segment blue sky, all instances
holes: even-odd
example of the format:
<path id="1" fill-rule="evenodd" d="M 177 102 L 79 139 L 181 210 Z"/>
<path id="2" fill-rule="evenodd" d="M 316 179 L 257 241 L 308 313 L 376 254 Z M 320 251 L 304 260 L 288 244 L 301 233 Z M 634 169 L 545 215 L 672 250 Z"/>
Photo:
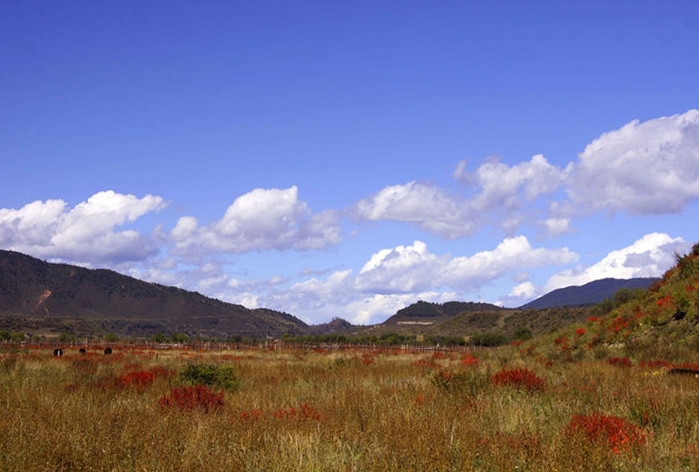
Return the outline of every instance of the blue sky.
<path id="1" fill-rule="evenodd" d="M 140 278 L 193 290 L 226 301 L 281 310 L 314 324 L 339 317 L 361 324 L 378 323 L 414 301 L 482 301 L 516 307 L 551 290 L 606 277 L 659 276 L 672 265 L 674 252 L 686 252 L 699 238 L 699 120 L 697 82 L 699 66 L 699 4 L 687 1 L 433 2 L 248 1 L 234 2 L 0 2 L 0 246 L 48 260 L 111 269 Z"/>

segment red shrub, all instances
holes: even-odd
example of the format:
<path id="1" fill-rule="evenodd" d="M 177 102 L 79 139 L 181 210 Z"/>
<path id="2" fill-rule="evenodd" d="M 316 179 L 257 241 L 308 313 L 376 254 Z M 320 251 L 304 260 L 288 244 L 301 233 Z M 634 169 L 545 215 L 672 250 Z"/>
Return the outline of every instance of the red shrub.
<path id="1" fill-rule="evenodd" d="M 297 408 L 293 407 L 286 409 L 278 409 L 272 413 L 272 416 L 277 419 L 292 419 L 305 420 L 309 419 L 319 421 L 322 417 L 322 415 L 306 403 L 300 403 Z"/>
<path id="2" fill-rule="evenodd" d="M 371 354 L 364 354 L 362 357 L 361 362 L 365 365 L 369 365 L 374 363 L 374 356 Z"/>
<path id="3" fill-rule="evenodd" d="M 516 368 L 511 370 L 504 370 L 497 373 L 492 377 L 491 381 L 496 385 L 504 385 L 511 386 L 532 392 L 545 390 L 545 380 L 526 368 Z"/>
<path id="4" fill-rule="evenodd" d="M 461 360 L 461 364 L 467 366 L 477 366 L 479 363 L 479 359 L 469 354 Z"/>
<path id="5" fill-rule="evenodd" d="M 691 363 L 684 363 L 680 364 L 675 364 L 671 366 L 672 368 L 677 369 L 681 369 L 694 370 L 699 371 L 699 364 Z"/>
<path id="6" fill-rule="evenodd" d="M 667 306 L 671 305 L 673 302 L 673 300 L 671 296 L 664 296 L 656 301 L 656 305 L 661 308 Z"/>
<path id="7" fill-rule="evenodd" d="M 612 357 L 607 359 L 607 363 L 614 366 L 629 368 L 632 367 L 632 363 L 629 358 L 623 357 Z"/>
<path id="8" fill-rule="evenodd" d="M 423 359 L 419 359 L 411 364 L 413 366 L 419 367 L 427 369 L 436 368 L 437 364 L 432 360 Z"/>
<path id="9" fill-rule="evenodd" d="M 223 398 L 223 392 L 215 392 L 202 385 L 176 387 L 171 390 L 169 395 L 165 395 L 158 400 L 158 404 L 163 407 L 176 407 L 183 411 L 199 409 L 206 412 L 218 410 L 224 405 Z"/>
<path id="10" fill-rule="evenodd" d="M 627 448 L 635 444 L 645 444 L 647 440 L 645 431 L 639 427 L 621 418 L 613 416 L 606 416 L 598 414 L 593 414 L 589 415 L 574 415 L 567 427 L 568 434 L 572 436 L 581 434 L 589 440 L 593 442 L 604 442 L 611 448 L 614 453 L 618 453 Z"/>
<path id="11" fill-rule="evenodd" d="M 649 361 L 641 361 L 640 366 L 642 368 L 672 368 L 673 366 L 674 365 L 670 362 L 665 360 L 653 360 Z"/>
<path id="12" fill-rule="evenodd" d="M 175 376 L 176 372 L 164 366 L 157 365 L 148 370 L 157 378 L 164 378 L 168 379 Z"/>
<path id="13" fill-rule="evenodd" d="M 262 410 L 256 409 L 252 409 L 254 410 L 245 411 L 241 412 L 240 417 L 241 420 L 245 421 L 249 421 L 258 420 L 262 418 L 263 414 Z"/>
<path id="14" fill-rule="evenodd" d="M 130 387 L 138 389 L 143 389 L 148 385 L 152 383 L 155 378 L 154 372 L 146 371 L 135 371 L 124 374 L 119 377 L 119 381 L 122 387 Z"/>

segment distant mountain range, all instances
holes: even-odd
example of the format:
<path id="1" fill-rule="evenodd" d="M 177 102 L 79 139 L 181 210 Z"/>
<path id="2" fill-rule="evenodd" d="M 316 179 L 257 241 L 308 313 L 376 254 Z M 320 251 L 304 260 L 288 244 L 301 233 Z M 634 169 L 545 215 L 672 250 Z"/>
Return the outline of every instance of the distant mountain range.
<path id="1" fill-rule="evenodd" d="M 431 332 L 437 334 L 464 335 L 476 332 L 501 331 L 511 334 L 517 327 L 526 326 L 534 331 L 574 321 L 584 316 L 582 312 L 559 311 L 555 308 L 593 305 L 613 296 L 621 288 L 646 288 L 657 279 L 603 279 L 582 286 L 559 289 L 516 309 L 509 309 L 486 303 L 452 301 L 444 303 L 419 301 L 400 310 L 381 324 L 372 326 L 357 326 L 341 319 L 318 325 L 310 326 L 290 314 L 265 308 L 252 309 L 206 297 L 198 293 L 139 280 L 106 269 L 88 269 L 66 264 L 49 263 L 17 252 L 0 250 L 0 329 L 52 336 L 61 333 L 89 336 L 111 333 L 121 337 L 148 337 L 158 334 L 181 333 L 191 337 L 228 339 L 234 337 L 261 339 L 269 336 L 343 333 Z M 524 315 L 533 309 L 541 311 L 535 315 Z"/>
<path id="2" fill-rule="evenodd" d="M 653 283 L 659 280 L 658 278 L 642 278 L 624 279 L 606 278 L 587 283 L 581 286 L 572 286 L 555 290 L 520 307 L 520 309 L 539 309 L 568 306 L 580 306 L 597 304 L 607 299 L 611 299 L 617 291 L 623 288 L 628 289 L 646 289 Z"/>
<path id="3" fill-rule="evenodd" d="M 198 293 L 139 280 L 106 269 L 88 269 L 65 264 L 48 263 L 17 252 L 0 250 L 0 312 L 3 328 L 35 326 L 36 330 L 67 331 L 80 335 L 92 333 L 113 333 L 120 336 L 150 336 L 161 333 L 182 333 L 187 335 L 226 339 L 234 335 L 253 338 L 308 333 L 311 328 L 293 315 L 267 309 L 252 309 L 206 297 Z M 29 322 L 23 318 L 32 318 Z"/>

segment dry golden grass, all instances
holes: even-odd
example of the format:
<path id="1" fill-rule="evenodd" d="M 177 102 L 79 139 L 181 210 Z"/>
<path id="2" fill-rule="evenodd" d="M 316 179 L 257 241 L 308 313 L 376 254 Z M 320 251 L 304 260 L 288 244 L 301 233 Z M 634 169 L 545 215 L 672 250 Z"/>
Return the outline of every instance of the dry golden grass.
<path id="1" fill-rule="evenodd" d="M 0 350 L 0 471 L 205 471 L 220 470 L 243 471 L 500 471 L 699 470 L 699 378 L 668 375 L 663 368 L 622 367 L 594 359 L 575 362 L 548 362 L 533 353 L 522 354 L 511 346 L 474 353 L 478 362 L 462 362 L 463 352 L 442 355 L 383 352 L 320 352 L 248 350 L 199 352 L 171 350 L 116 349 L 112 357 L 93 350 L 82 356 L 70 347 L 62 358 L 52 357 L 50 349 Z M 159 405 L 159 399 L 179 385 L 176 373 L 194 362 L 233 367 L 240 382 L 237 389 L 225 392 L 221 409 L 185 411 Z M 594 440 L 567 428 L 573 416 L 594 414 L 620 418 L 640 429 L 645 440 L 613 443 L 605 438 Z M 493 376 L 502 369 L 526 369 L 543 380 L 545 388 L 536 390 L 492 383 Z M 125 385 L 119 378 L 133 372 L 155 372 L 151 383 Z"/>

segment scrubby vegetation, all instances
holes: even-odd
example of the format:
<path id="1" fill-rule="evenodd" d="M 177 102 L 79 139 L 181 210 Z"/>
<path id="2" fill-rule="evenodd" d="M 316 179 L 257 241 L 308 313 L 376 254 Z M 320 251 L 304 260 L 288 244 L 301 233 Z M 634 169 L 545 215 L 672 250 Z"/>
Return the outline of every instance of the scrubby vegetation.
<path id="1" fill-rule="evenodd" d="M 696 408 L 698 380 L 693 376 L 667 374 L 672 366 L 699 362 L 697 357 L 643 363 L 633 360 L 629 366 L 591 357 L 579 361 L 555 360 L 515 345 L 496 348 L 421 353 L 387 350 L 363 351 L 324 351 L 246 350 L 212 351 L 116 349 L 111 357 L 90 349 L 84 357 L 70 350 L 62 357 L 54 357 L 47 348 L 3 349 L 0 390 L 0 469 L 8 471 L 49 470 L 161 470 L 184 471 L 235 470 L 247 471 L 378 470 L 556 470 L 579 471 L 618 470 L 697 470 L 699 463 L 699 412 Z M 196 376 L 182 372 L 226 372 L 233 366 L 240 384 L 233 390 L 198 384 L 181 381 Z M 609 347 L 609 352 L 622 354 L 622 347 Z"/>
<path id="2" fill-rule="evenodd" d="M 51 347 L 7 342 L 0 350 L 0 469 L 8 471 L 56 470 L 269 471 L 363 470 L 592 471 L 699 470 L 699 411 L 697 405 L 699 358 L 699 244 L 688 255 L 677 255 L 677 263 L 650 291 L 621 294 L 586 320 L 550 334 L 529 336 L 523 330 L 516 341 L 500 347 L 453 346 L 421 351 L 382 346 L 365 349 L 292 349 L 282 343 L 251 349 L 194 350 L 114 347 L 114 354 L 106 357 L 97 346 L 79 354 L 76 347 L 65 347 L 63 356 L 53 356 Z"/>

